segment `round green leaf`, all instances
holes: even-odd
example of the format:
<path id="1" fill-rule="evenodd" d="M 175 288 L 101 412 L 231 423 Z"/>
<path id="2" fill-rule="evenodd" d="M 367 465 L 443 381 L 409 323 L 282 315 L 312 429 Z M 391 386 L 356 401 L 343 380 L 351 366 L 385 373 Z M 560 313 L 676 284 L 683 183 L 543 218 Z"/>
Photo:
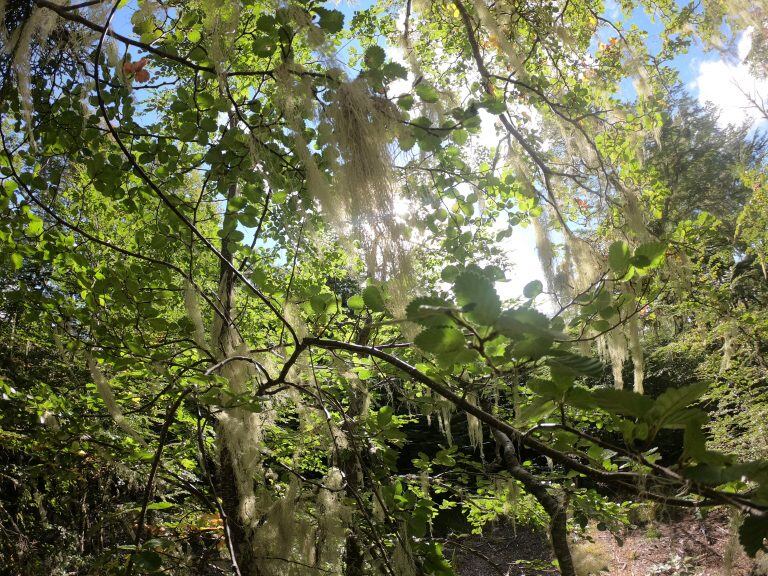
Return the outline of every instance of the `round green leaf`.
<path id="1" fill-rule="evenodd" d="M 430 327 L 423 331 L 414 339 L 414 343 L 423 350 L 437 354 L 461 350 L 465 345 L 465 339 L 462 333 L 455 327 L 442 327 Z"/>
<path id="2" fill-rule="evenodd" d="M 624 242 L 619 240 L 612 243 L 609 248 L 609 255 L 608 260 L 610 268 L 618 275 L 624 275 L 627 271 L 630 265 L 630 253 L 629 246 Z"/>
<path id="3" fill-rule="evenodd" d="M 543 289 L 543 285 L 541 281 L 535 280 L 526 285 L 523 290 L 523 293 L 526 298 L 534 298 L 538 295 L 542 293 Z"/>
<path id="4" fill-rule="evenodd" d="M 453 290 L 459 304 L 467 311 L 468 318 L 477 323 L 488 326 L 493 325 L 501 313 L 501 302 L 491 280 L 485 276 L 473 271 L 465 271 L 455 278 Z"/>
<path id="5" fill-rule="evenodd" d="M 158 553 L 151 550 L 144 550 L 139 552 L 135 555 L 134 560 L 136 567 L 147 572 L 158 572 L 162 567 L 162 559 Z"/>
<path id="6" fill-rule="evenodd" d="M 366 49 L 364 57 L 364 61 L 367 67 L 371 69 L 377 69 L 381 67 L 385 61 L 386 55 L 384 49 L 377 45 L 373 45 Z"/>
<path id="7" fill-rule="evenodd" d="M 386 311 L 386 308 L 383 296 L 379 288 L 375 286 L 367 286 L 362 293 L 362 297 L 366 306 L 373 311 L 378 312 L 382 312 Z"/>

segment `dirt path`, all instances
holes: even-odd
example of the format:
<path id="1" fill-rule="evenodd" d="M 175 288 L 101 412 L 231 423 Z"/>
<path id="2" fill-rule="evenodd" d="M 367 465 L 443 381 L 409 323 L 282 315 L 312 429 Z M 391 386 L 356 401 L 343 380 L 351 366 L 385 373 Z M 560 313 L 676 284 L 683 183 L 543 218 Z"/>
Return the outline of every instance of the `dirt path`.
<path id="1" fill-rule="evenodd" d="M 703 518 L 688 514 L 675 518 L 666 518 L 624 531 L 618 538 L 610 533 L 590 529 L 589 536 L 592 541 L 584 540 L 574 543 L 572 550 L 580 576 L 598 575 L 613 576 L 768 576 L 768 557 L 762 557 L 756 562 L 749 559 L 733 539 L 730 520 L 725 511 L 716 511 Z M 542 531 L 519 526 L 515 528 L 507 524 L 499 524 L 488 529 L 483 535 L 471 536 L 447 545 L 454 555 L 454 565 L 459 576 L 544 576 L 557 575 L 558 571 L 552 566 L 552 557 L 546 537 Z"/>
<path id="2" fill-rule="evenodd" d="M 523 526 L 514 527 L 508 524 L 498 524 L 487 529 L 483 535 L 474 535 L 461 540 L 460 544 L 453 543 L 450 547 L 455 553 L 454 562 L 457 574 L 461 576 L 491 576 L 495 575 L 512 576 L 543 576 L 558 575 L 557 571 L 552 565 L 552 556 L 545 534 L 541 531 Z"/>
<path id="3" fill-rule="evenodd" d="M 650 523 L 643 527 L 628 531 L 624 534 L 623 543 L 607 532 L 594 532 L 595 542 L 610 561 L 610 576 L 735 576 L 762 575 L 767 574 L 746 556 L 732 534 L 730 519 L 724 511 L 715 511 L 703 519 L 690 514 L 674 520 Z"/>

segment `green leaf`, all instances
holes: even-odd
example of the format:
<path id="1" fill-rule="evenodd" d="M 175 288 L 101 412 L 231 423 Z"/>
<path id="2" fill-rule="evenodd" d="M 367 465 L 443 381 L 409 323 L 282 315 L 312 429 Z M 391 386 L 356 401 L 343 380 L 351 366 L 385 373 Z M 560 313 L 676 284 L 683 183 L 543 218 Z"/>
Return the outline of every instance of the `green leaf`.
<path id="1" fill-rule="evenodd" d="M 523 293 L 526 298 L 534 298 L 540 294 L 541 294 L 543 290 L 543 286 L 542 282 L 538 280 L 534 280 L 526 285 L 523 290 Z"/>
<path id="2" fill-rule="evenodd" d="M 385 301 L 379 288 L 375 286 L 367 286 L 362 293 L 362 297 L 366 306 L 373 311 L 378 312 L 382 312 L 386 311 Z"/>
<path id="3" fill-rule="evenodd" d="M 442 298 L 436 297 L 419 297 L 412 300 L 406 308 L 406 318 L 411 321 L 426 326 L 445 326 L 453 323 L 452 319 L 445 313 L 445 308 L 451 308 L 450 304 Z"/>
<path id="4" fill-rule="evenodd" d="M 384 49 L 377 45 L 372 45 L 366 49 L 364 56 L 364 62 L 369 69 L 377 69 L 381 67 L 385 61 L 386 55 Z"/>
<path id="5" fill-rule="evenodd" d="M 630 265 L 630 252 L 629 247 L 626 242 L 618 240 L 612 243 L 609 248 L 608 262 L 611 269 L 618 275 L 622 275 L 626 274 Z"/>
<path id="6" fill-rule="evenodd" d="M 545 398 L 553 400 L 561 400 L 566 391 L 570 388 L 570 384 L 538 378 L 534 378 L 526 384 L 531 390 Z"/>
<path id="7" fill-rule="evenodd" d="M 765 550 L 764 540 L 768 535 L 768 516 L 761 517 L 749 515 L 744 520 L 739 530 L 739 539 L 741 544 L 749 556 L 754 558 L 758 551 Z"/>
<path id="8" fill-rule="evenodd" d="M 310 304 L 314 312 L 318 314 L 325 312 L 329 305 L 334 299 L 333 294 L 326 292 L 314 295 L 310 299 Z"/>
<path id="9" fill-rule="evenodd" d="M 398 97 L 397 102 L 398 106 L 405 110 L 409 110 L 412 108 L 415 101 L 413 95 L 409 94 L 405 94 Z"/>
<path id="10" fill-rule="evenodd" d="M 557 350 L 553 350 L 552 355 L 557 351 L 557 355 L 548 359 L 547 363 L 550 367 L 557 368 L 568 371 L 577 376 L 599 377 L 603 371 L 603 364 L 596 358 L 583 356 L 567 352 L 562 352 Z"/>
<path id="11" fill-rule="evenodd" d="M 549 319 L 544 314 L 533 308 L 523 307 L 506 311 L 505 312 L 503 317 L 513 319 L 522 324 L 532 327 L 536 327 L 542 329 L 547 329 L 549 325 Z"/>
<path id="12" fill-rule="evenodd" d="M 446 282 L 453 282 L 459 274 L 459 270 L 456 266 L 452 265 L 447 265 L 441 272 L 441 279 Z"/>
<path id="13" fill-rule="evenodd" d="M 258 36 L 253 39 L 252 45 L 253 53 L 262 58 L 268 57 L 273 54 L 276 48 L 276 44 L 274 40 L 267 36 Z"/>
<path id="14" fill-rule="evenodd" d="M 150 572 L 158 572 L 162 567 L 162 558 L 158 553 L 151 550 L 144 550 L 139 552 L 135 555 L 134 560 L 136 567 L 142 570 Z"/>
<path id="15" fill-rule="evenodd" d="M 359 294 L 357 294 L 348 298 L 347 302 L 347 306 L 351 309 L 356 310 L 361 310 L 365 308 L 365 302 L 363 296 Z"/>
<path id="16" fill-rule="evenodd" d="M 243 241 L 245 236 L 243 232 L 239 230 L 233 230 L 228 234 L 227 241 L 235 243 Z"/>
<path id="17" fill-rule="evenodd" d="M 460 129 L 454 129 L 451 133 L 451 140 L 456 144 L 460 146 L 466 144 L 469 138 L 469 134 L 466 130 Z"/>
<path id="18" fill-rule="evenodd" d="M 274 16 L 267 14 L 261 14 L 256 23 L 256 28 L 263 32 L 273 32 L 274 28 L 277 26 L 277 22 Z M 321 10 L 326 10 L 321 8 L 321 9 L 315 11 L 319 14 Z"/>
<path id="19" fill-rule="evenodd" d="M 654 402 L 652 398 L 631 391 L 606 388 L 592 391 L 592 397 L 598 407 L 612 414 L 616 414 L 638 418 L 641 418 L 647 414 L 653 406 Z"/>
<path id="20" fill-rule="evenodd" d="M 664 392 L 655 400 L 654 404 L 647 417 L 650 423 L 652 423 L 658 428 L 668 426 L 674 422 L 676 415 L 685 409 L 689 405 L 697 400 L 707 391 L 709 386 L 707 382 L 702 382 L 692 385 L 679 388 L 672 388 L 668 389 Z"/>
<path id="21" fill-rule="evenodd" d="M 481 360 L 481 357 L 477 350 L 468 348 L 464 348 L 456 352 L 451 352 L 451 358 L 452 364 L 468 365 Z"/>
<path id="22" fill-rule="evenodd" d="M 390 80 L 395 79 L 401 79 L 405 80 L 408 76 L 408 72 L 406 68 L 402 65 L 396 62 L 389 62 L 382 67 L 382 71 L 385 77 Z"/>
<path id="23" fill-rule="evenodd" d="M 377 423 L 380 428 L 384 428 L 391 423 L 393 416 L 393 409 L 389 406 L 382 406 L 377 414 Z"/>
<path id="24" fill-rule="evenodd" d="M 537 422 L 549 416 L 555 409 L 557 405 L 553 400 L 543 397 L 539 397 L 528 404 L 523 406 L 515 421 L 515 425 L 522 426 Z"/>
<path id="25" fill-rule="evenodd" d="M 579 386 L 574 386 L 569 388 L 566 394 L 566 402 L 571 406 L 585 410 L 589 410 L 595 408 L 595 402 L 589 390 Z"/>
<path id="26" fill-rule="evenodd" d="M 650 260 L 646 256 L 640 255 L 635 255 L 630 258 L 630 262 L 632 266 L 642 269 L 648 267 L 650 264 Z"/>
<path id="27" fill-rule="evenodd" d="M 10 257 L 11 259 L 12 264 L 15 270 L 17 270 L 21 268 L 23 263 L 23 257 L 20 253 L 16 252 L 13 252 Z"/>
<path id="28" fill-rule="evenodd" d="M 445 558 L 443 553 L 442 544 L 435 542 L 431 542 L 427 544 L 427 550 L 424 555 L 424 566 L 426 573 L 435 576 L 453 576 L 454 572 L 450 563 Z"/>
<path id="29" fill-rule="evenodd" d="M 652 241 L 638 246 L 635 251 L 635 258 L 643 258 L 647 263 L 642 266 L 634 265 L 640 268 L 647 269 L 656 268 L 663 260 L 667 247 L 666 243 L 658 241 Z"/>
<path id="30" fill-rule="evenodd" d="M 736 482 L 743 482 L 750 480 L 758 484 L 762 484 L 768 471 L 768 461 L 754 461 L 737 464 L 733 464 L 720 453 L 710 453 L 716 458 L 713 463 L 700 464 L 685 469 L 684 473 L 686 477 L 698 482 L 715 486 Z"/>
<path id="31" fill-rule="evenodd" d="M 452 456 L 457 450 L 455 446 L 451 446 L 450 448 L 444 449 L 439 450 L 433 460 L 435 464 L 443 466 L 455 466 L 456 462 L 455 458 Z"/>
<path id="32" fill-rule="evenodd" d="M 692 458 L 700 462 L 708 461 L 706 445 L 707 439 L 703 427 L 707 419 L 704 414 L 703 420 L 692 420 L 687 423 L 684 434 L 684 451 L 683 458 Z"/>
<path id="33" fill-rule="evenodd" d="M 505 113 L 507 110 L 506 104 L 503 99 L 500 99 L 492 97 L 488 97 L 483 101 L 483 105 L 489 113 L 495 115 L 499 115 Z"/>
<path id="34" fill-rule="evenodd" d="M 422 538 L 426 533 L 429 517 L 429 509 L 425 506 L 417 506 L 407 518 L 408 532 L 417 538 Z"/>
<path id="35" fill-rule="evenodd" d="M 457 329 L 453 327 L 444 326 L 440 327 L 430 327 L 420 333 L 414 340 L 415 345 L 425 351 L 439 354 L 449 352 L 454 352 L 463 349 L 466 342 L 463 334 Z"/>
<path id="36" fill-rule="evenodd" d="M 213 95 L 207 92 L 201 92 L 197 94 L 197 101 L 198 105 L 202 108 L 208 108 L 212 107 L 215 102 L 215 99 Z"/>
<path id="37" fill-rule="evenodd" d="M 43 222 L 40 218 L 35 215 L 30 213 L 28 216 L 29 222 L 27 226 L 25 231 L 28 236 L 38 236 L 42 233 L 43 229 Z"/>
<path id="38" fill-rule="evenodd" d="M 434 86 L 426 82 L 422 82 L 416 86 L 415 91 L 417 95 L 423 102 L 430 103 L 436 103 L 439 99 L 439 93 Z"/>
<path id="39" fill-rule="evenodd" d="M 322 29 L 329 33 L 338 33 L 343 29 L 344 23 L 344 14 L 337 10 L 331 9 L 331 10 L 320 7 L 313 8 L 319 17 L 319 24 Z"/>
<path id="40" fill-rule="evenodd" d="M 528 335 L 524 339 L 517 342 L 512 349 L 512 353 L 514 357 L 519 358 L 527 357 L 531 359 L 538 359 L 548 354 L 555 339 L 549 334 L 535 336 Z"/>
<path id="41" fill-rule="evenodd" d="M 698 465 L 684 469 L 684 476 L 696 482 L 713 486 L 717 486 L 726 483 L 724 472 L 726 467 L 716 465 L 706 464 L 698 464 Z"/>
<path id="42" fill-rule="evenodd" d="M 454 282 L 453 288 L 458 304 L 468 311 L 467 316 L 472 321 L 482 325 L 491 326 L 496 322 L 501 312 L 501 303 L 492 281 L 488 278 L 473 271 L 465 271 L 458 275 Z"/>
<path id="43" fill-rule="evenodd" d="M 168 509 L 175 506 L 172 502 L 163 501 L 161 502 L 154 502 L 147 505 L 147 510 L 163 510 Z"/>

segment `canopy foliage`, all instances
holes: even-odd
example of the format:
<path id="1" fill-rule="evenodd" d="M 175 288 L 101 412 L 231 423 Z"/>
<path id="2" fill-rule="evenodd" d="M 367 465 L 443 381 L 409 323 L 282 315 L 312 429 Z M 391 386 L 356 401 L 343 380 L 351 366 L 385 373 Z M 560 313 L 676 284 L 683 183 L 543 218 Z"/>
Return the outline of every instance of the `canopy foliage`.
<path id="1" fill-rule="evenodd" d="M 561 574 L 575 575 L 568 536 L 594 520 L 607 529 L 619 528 L 630 508 L 649 500 L 692 509 L 726 505 L 744 514 L 740 542 L 754 556 L 768 533 L 766 350 L 768 344 L 765 138 L 747 126 L 722 128 L 713 109 L 699 107 L 682 90 L 673 61 L 696 43 L 721 49 L 741 33 L 751 34 L 753 71 L 765 75 L 768 12 L 760 2 L 707 0 L 694 6 L 670 1 L 624 0 L 611 11 L 602 0 L 503 2 L 382 0 L 353 7 L 309 0 L 140 0 L 118 1 L 0 0 L 0 319 L 0 445 L 0 550 L 17 573 L 318 574 L 453 575 L 443 527 L 458 518 L 472 530 L 503 514 L 546 524 Z M 523 229 L 533 229 L 543 276 L 510 265 L 510 249 Z M 512 278 L 525 278 L 523 294 L 510 298 L 503 289 Z M 653 16 L 653 37 L 635 19 Z"/>

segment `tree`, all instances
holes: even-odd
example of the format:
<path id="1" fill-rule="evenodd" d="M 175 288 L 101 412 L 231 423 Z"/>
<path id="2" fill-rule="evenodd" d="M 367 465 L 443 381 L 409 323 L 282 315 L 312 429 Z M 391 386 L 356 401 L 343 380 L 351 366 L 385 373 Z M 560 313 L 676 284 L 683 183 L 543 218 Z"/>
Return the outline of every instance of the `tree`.
<path id="1" fill-rule="evenodd" d="M 599 2 L 556 4 L 375 3 L 350 15 L 320 4 L 146 2 L 61 4 L 37 0 L 6 8 L 0 132 L 6 316 L 21 306 L 24 329 L 47 351 L 52 333 L 62 342 L 59 360 L 91 383 L 58 409 L 53 388 L 14 401 L 43 413 L 71 410 L 56 436 L 99 464 L 117 458 L 141 469 L 143 487 L 132 499 L 130 537 L 100 549 L 100 570 L 125 573 L 192 570 L 187 549 L 191 534 L 220 523 L 226 568 L 238 575 L 305 573 L 451 574 L 440 543 L 427 529 L 440 510 L 522 488 L 548 515 L 552 545 L 563 575 L 575 574 L 567 539 L 568 517 L 609 519 L 616 507 L 602 496 L 612 491 L 686 507 L 728 504 L 748 514 L 741 540 L 755 554 L 766 531 L 765 466 L 708 450 L 704 430 L 709 417 L 695 405 L 707 387 L 695 384 L 644 397 L 640 314 L 663 293 L 662 270 L 686 250 L 662 229 L 658 239 L 647 229 L 654 198 L 644 191 L 643 153 L 647 134 L 663 127 L 664 90 L 674 73 L 664 64 L 718 18 L 716 6 L 702 13 L 672 5 L 656 6 L 664 23 L 661 53 L 649 56 L 642 30 L 606 18 Z M 505 274 L 500 243 L 514 225 L 537 225 L 548 285 L 561 307 L 548 317 L 536 308 L 546 286 L 533 278 L 522 299 L 503 303 L 494 286 Z M 404 463 L 397 458 L 410 444 L 403 428 L 417 414 L 440 421 L 446 446 Z M 635 368 L 634 392 L 585 386 L 603 370 L 589 347 L 597 341 L 620 387 L 627 340 Z M 653 453 L 654 440 L 661 429 L 685 429 L 685 447 L 678 462 L 662 466 Z M 449 415 L 457 409 L 465 414 L 470 442 L 458 456 Z M 100 405 L 113 425 L 82 434 L 82 420 Z M 490 430 L 504 469 L 483 466 L 483 436 Z M 478 134 L 489 120 L 496 122 L 498 144 L 477 148 Z M 538 466 L 527 466 L 522 452 L 554 461 L 553 483 Z M 617 98 L 619 84 L 634 77 L 638 98 L 630 103 Z M 604 33 L 612 36 L 592 53 L 589 46 Z M 597 488 L 579 486 L 578 477 L 587 477 Z"/>

